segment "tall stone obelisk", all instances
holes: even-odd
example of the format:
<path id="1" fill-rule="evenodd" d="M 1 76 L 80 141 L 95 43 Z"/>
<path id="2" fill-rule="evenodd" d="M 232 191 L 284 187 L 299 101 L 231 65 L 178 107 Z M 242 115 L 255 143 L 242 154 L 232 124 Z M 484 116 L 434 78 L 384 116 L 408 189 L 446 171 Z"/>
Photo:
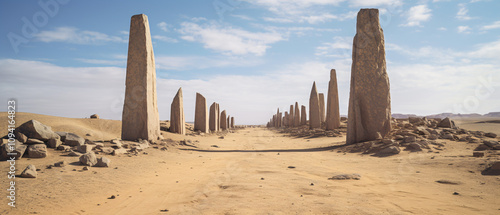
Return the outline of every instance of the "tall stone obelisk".
<path id="1" fill-rule="evenodd" d="M 326 126 L 326 130 L 332 130 L 336 129 L 340 127 L 340 123 L 339 104 L 338 90 L 336 74 L 336 70 L 332 68 L 330 75 L 329 87 L 328 88 L 327 102 L 326 121 L 325 119 Z"/>
<path id="2" fill-rule="evenodd" d="M 378 9 L 361 9 L 358 13 L 357 18 L 356 33 L 353 44 L 350 92 L 348 115 L 348 123 L 346 143 L 351 144 L 359 142 L 373 140 L 385 137 L 391 130 L 391 107 L 389 78 L 386 69 L 384 34 L 379 22 L 379 13 Z"/>
<path id="3" fill-rule="evenodd" d="M 210 132 L 209 131 L 209 115 L 208 111 L 205 97 L 199 93 L 196 93 L 195 115 L 194 128 L 195 132 L 196 130 L 199 131 L 206 133 Z"/>
<path id="4" fill-rule="evenodd" d="M 141 139 L 155 141 L 160 138 L 159 117 L 157 103 L 156 80 L 156 75 L 154 55 L 147 15 L 141 14 L 132 16 L 130 27 L 128 53 L 127 61 L 125 97 L 122 115 L 122 126 L 121 139 L 126 140 L 136 140 Z"/>
<path id="5" fill-rule="evenodd" d="M 184 136 L 185 132 L 185 120 L 183 108 L 183 101 L 182 88 L 179 88 L 179 89 L 171 104 L 170 126 L 170 131 L 174 133 L 183 134 Z"/>
<path id="6" fill-rule="evenodd" d="M 321 126 L 320 110 L 319 97 L 315 83 L 314 81 L 311 91 L 309 105 L 309 125 L 310 129 L 318 128 L 322 127 Z"/>

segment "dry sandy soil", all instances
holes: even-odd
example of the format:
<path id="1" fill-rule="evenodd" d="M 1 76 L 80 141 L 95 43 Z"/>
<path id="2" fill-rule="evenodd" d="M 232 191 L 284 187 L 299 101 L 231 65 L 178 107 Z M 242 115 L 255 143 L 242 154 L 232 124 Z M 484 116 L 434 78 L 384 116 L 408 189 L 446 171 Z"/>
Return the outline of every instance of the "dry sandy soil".
<path id="1" fill-rule="evenodd" d="M 78 158 L 62 156 L 62 152 L 49 149 L 49 157 L 42 159 L 22 159 L 17 162 L 18 172 L 31 163 L 40 169 L 37 179 L 16 178 L 17 199 L 15 209 L 7 206 L 6 189 L 9 181 L 4 173 L 0 180 L 3 198 L 0 208 L 0 214 L 500 214 L 500 176 L 482 176 L 481 172 L 489 162 L 498 160 L 498 156 L 477 158 L 471 156 L 476 144 L 446 141 L 446 149 L 438 153 L 410 153 L 404 150 L 398 155 L 383 158 L 353 153 L 338 153 L 337 146 L 344 144 L 345 137 L 294 138 L 263 128 L 246 128 L 227 134 L 224 139 L 219 139 L 219 135 L 193 136 L 183 136 L 164 132 L 164 137 L 176 140 L 191 140 L 192 144 L 169 147 L 166 151 L 152 148 L 146 149 L 147 154 L 135 156 L 111 156 L 111 168 L 92 167 L 89 171 L 83 171 L 81 166 L 77 164 Z M 54 131 L 69 131 L 84 136 L 88 133 L 93 135 L 87 138 L 97 140 L 107 140 L 120 137 L 120 121 L 98 119 L 75 119 L 24 113 L 17 113 L 18 125 L 30 119 L 35 119 L 52 127 Z M 473 130 L 485 129 L 499 133 L 500 124 L 482 125 L 476 127 L 474 123 L 459 121 L 458 125 Z M 357 173 L 361 175 L 361 180 L 327 180 L 332 176 L 343 173 Z M 63 160 L 69 161 L 70 165 L 60 168 L 45 169 L 45 166 Z M 437 179 L 459 182 L 457 185 L 436 183 Z M 0 171 L 6 171 L 10 165 L 6 162 L 0 162 Z M 0 123 L 1 135 L 6 135 L 5 123 Z M 0 120 L 6 121 L 6 113 L 0 113 Z M 116 199 L 107 199 L 113 195 Z"/>

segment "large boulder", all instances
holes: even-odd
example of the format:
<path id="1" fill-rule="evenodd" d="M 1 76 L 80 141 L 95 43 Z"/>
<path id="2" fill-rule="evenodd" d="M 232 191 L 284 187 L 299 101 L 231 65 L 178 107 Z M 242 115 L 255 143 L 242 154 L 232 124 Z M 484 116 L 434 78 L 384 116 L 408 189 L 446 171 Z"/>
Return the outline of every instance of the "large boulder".
<path id="1" fill-rule="evenodd" d="M 27 151 L 29 159 L 30 158 L 43 158 L 47 157 L 47 148 L 45 144 L 35 144 L 33 145 L 29 145 Z"/>
<path id="2" fill-rule="evenodd" d="M 67 134 L 68 134 L 68 132 L 56 131 L 58 132 L 54 132 L 59 136 L 61 141 L 64 142 Z"/>
<path id="3" fill-rule="evenodd" d="M 44 141 L 46 141 L 57 136 L 57 134 L 56 133 L 52 131 L 51 127 L 43 124 L 36 120 L 31 120 L 29 121 L 24 123 L 16 129 L 18 132 L 22 133 L 28 137 L 29 138 L 38 139 Z"/>
<path id="4" fill-rule="evenodd" d="M 20 132 L 16 132 L 15 135 L 16 139 L 20 142 L 22 143 L 26 143 L 26 142 L 28 139 L 28 137 L 22 133 Z"/>
<path id="5" fill-rule="evenodd" d="M 93 114 L 89 117 L 92 119 L 99 119 L 100 118 L 98 114 Z"/>
<path id="6" fill-rule="evenodd" d="M 10 145 L 7 143 L 2 144 L 1 147 L 0 160 L 6 160 L 10 159 L 11 156 L 16 158 L 15 159 L 17 160 L 21 158 L 25 152 L 27 148 L 27 146 L 16 140 L 13 140 L 16 142 L 12 145 Z M 15 154 L 14 156 L 7 154 L 10 153 Z"/>
<path id="7" fill-rule="evenodd" d="M 110 167 L 110 162 L 112 161 L 108 158 L 106 157 L 102 157 L 97 159 L 97 164 L 94 166 L 99 167 Z"/>
<path id="8" fill-rule="evenodd" d="M 437 127 L 450 128 L 456 128 L 454 121 L 447 117 L 445 118 L 438 123 Z"/>
<path id="9" fill-rule="evenodd" d="M 59 136 L 56 138 L 52 138 L 48 140 L 47 145 L 50 148 L 58 148 L 62 143 Z"/>
<path id="10" fill-rule="evenodd" d="M 77 146 L 77 151 L 81 153 L 85 153 L 83 154 L 90 152 L 91 152 L 94 147 L 94 145 L 88 145 L 87 144 L 83 145 Z"/>
<path id="11" fill-rule="evenodd" d="M 20 176 L 23 178 L 36 178 L 37 176 L 36 168 L 35 165 L 31 164 L 29 164 L 23 171 Z"/>
<path id="12" fill-rule="evenodd" d="M 75 146 L 80 146 L 85 144 L 85 139 L 81 137 L 76 134 L 72 133 L 67 133 L 67 134 L 65 138 L 64 145 Z"/>
<path id="13" fill-rule="evenodd" d="M 89 152 L 80 156 L 79 160 L 82 165 L 91 166 L 93 166 L 97 164 L 97 158 L 94 152 Z"/>

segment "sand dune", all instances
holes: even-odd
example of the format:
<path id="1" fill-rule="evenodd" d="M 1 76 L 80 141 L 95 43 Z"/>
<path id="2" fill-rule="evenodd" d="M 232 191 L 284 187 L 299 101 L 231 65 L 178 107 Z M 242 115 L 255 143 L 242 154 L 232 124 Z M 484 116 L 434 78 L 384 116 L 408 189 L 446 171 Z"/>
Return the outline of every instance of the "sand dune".
<path id="1" fill-rule="evenodd" d="M 345 143 L 345 137 L 294 138 L 263 128 L 248 128 L 225 134 L 223 139 L 219 139 L 219 135 L 185 136 L 162 132 L 165 138 L 170 138 L 176 141 L 185 139 L 191 142 L 185 145 L 170 145 L 166 151 L 153 148 L 146 149 L 147 154 L 112 156 L 111 168 L 94 168 L 84 172 L 77 162 L 78 158 L 62 156 L 62 152 L 49 149 L 49 157 L 42 159 L 20 159 L 17 164 L 18 170 L 32 163 L 41 169 L 36 179 L 17 178 L 17 207 L 12 209 L 2 203 L 0 214 L 499 214 L 498 195 L 500 191 L 500 177 L 480 175 L 485 165 L 499 157 L 476 158 L 471 156 L 476 144 L 439 140 L 445 143 L 445 150 L 433 153 L 412 153 L 405 151 L 398 155 L 382 158 L 352 153 L 339 153 L 337 148 Z M 51 126 L 55 130 L 68 131 L 83 135 L 90 132 L 92 138 L 112 139 L 120 136 L 120 121 L 97 119 L 76 119 L 24 113 L 18 113 L 18 123 L 34 119 Z M 361 180 L 328 180 L 332 175 L 357 173 L 361 175 Z M 46 169 L 45 166 L 61 160 L 69 161 L 70 165 L 59 168 Z M 455 181 L 457 185 L 437 183 L 438 180 Z M 0 162 L 0 168 L 8 170 L 8 162 Z M 6 177 L 0 177 L 0 183 L 6 186 L 8 182 Z M 108 200 L 113 194 L 116 198 Z"/>

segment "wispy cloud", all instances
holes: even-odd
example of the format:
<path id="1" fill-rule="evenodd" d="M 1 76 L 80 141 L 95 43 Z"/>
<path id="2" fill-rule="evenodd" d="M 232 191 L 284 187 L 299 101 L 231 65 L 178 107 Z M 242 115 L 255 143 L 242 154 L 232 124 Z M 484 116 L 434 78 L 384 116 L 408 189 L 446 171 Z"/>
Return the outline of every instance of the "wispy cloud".
<path id="1" fill-rule="evenodd" d="M 279 34 L 275 32 L 252 32 L 237 28 L 234 28 L 230 26 L 222 26 L 219 24 L 213 22 L 204 24 L 200 24 L 189 22 L 183 22 L 178 32 L 183 35 L 181 38 L 187 41 L 197 42 L 202 43 L 205 48 L 229 55 L 245 55 L 250 54 L 258 56 L 264 55 L 267 49 L 271 47 L 269 45 L 285 39 Z"/>
<path id="2" fill-rule="evenodd" d="M 155 39 L 165 42 L 173 43 L 177 43 L 179 41 L 176 39 L 165 36 L 157 35 L 152 36 L 153 39 Z"/>
<path id="3" fill-rule="evenodd" d="M 352 38 L 350 37 L 339 37 L 337 36 L 332 39 L 332 42 L 328 42 L 324 43 L 316 48 L 315 55 L 320 56 L 336 57 L 341 58 L 350 58 L 351 56 L 352 44 Z"/>
<path id="4" fill-rule="evenodd" d="M 500 21 L 495 21 L 495 22 L 489 25 L 486 25 L 480 28 L 483 30 L 488 30 L 500 28 Z"/>
<path id="5" fill-rule="evenodd" d="M 471 28 L 468 26 L 458 26 L 457 28 L 457 32 L 460 33 L 467 34 L 471 33 Z"/>
<path id="6" fill-rule="evenodd" d="M 181 71 L 186 70 L 195 70 L 211 68 L 236 67 L 256 66 L 261 64 L 262 60 L 257 59 L 253 59 L 246 57 L 244 60 L 240 57 L 226 56 L 215 57 L 199 56 L 167 56 L 161 55 L 155 57 L 156 68 L 160 70 L 177 70 Z"/>
<path id="7" fill-rule="evenodd" d="M 411 7 L 404 16 L 407 16 L 407 22 L 401 26 L 421 26 L 421 22 L 423 22 L 427 21 L 431 18 L 432 14 L 431 13 L 432 9 L 429 9 L 427 5 L 423 4 L 424 5 L 419 5 Z"/>
<path id="8" fill-rule="evenodd" d="M 402 5 L 402 1 L 400 0 L 352 0 L 350 1 L 349 2 L 350 6 L 355 7 L 371 7 L 388 6 L 392 6 L 392 7 L 396 6 L 400 6 Z"/>
<path id="9" fill-rule="evenodd" d="M 245 15 L 237 14 L 231 14 L 230 16 L 244 20 L 251 21 L 252 21 L 255 19 L 253 18 Z"/>
<path id="10" fill-rule="evenodd" d="M 52 30 L 48 30 L 42 31 L 35 36 L 37 40 L 44 42 L 63 42 L 77 44 L 100 44 L 106 42 L 116 42 L 125 43 L 129 40 L 116 36 L 111 36 L 103 33 L 92 31 L 80 30 L 76 28 L 72 27 L 59 27 Z"/>
<path id="11" fill-rule="evenodd" d="M 471 18 L 468 14 L 468 10 L 465 3 L 460 3 L 459 5 L 458 3 L 459 10 L 456 15 L 456 18 L 460 20 L 470 20 L 474 18 L 472 16 Z"/>
<path id="12" fill-rule="evenodd" d="M 172 25 L 168 24 L 165 22 L 161 22 L 157 24 L 157 25 L 161 30 L 165 32 L 169 32 L 169 28 L 172 28 Z"/>

